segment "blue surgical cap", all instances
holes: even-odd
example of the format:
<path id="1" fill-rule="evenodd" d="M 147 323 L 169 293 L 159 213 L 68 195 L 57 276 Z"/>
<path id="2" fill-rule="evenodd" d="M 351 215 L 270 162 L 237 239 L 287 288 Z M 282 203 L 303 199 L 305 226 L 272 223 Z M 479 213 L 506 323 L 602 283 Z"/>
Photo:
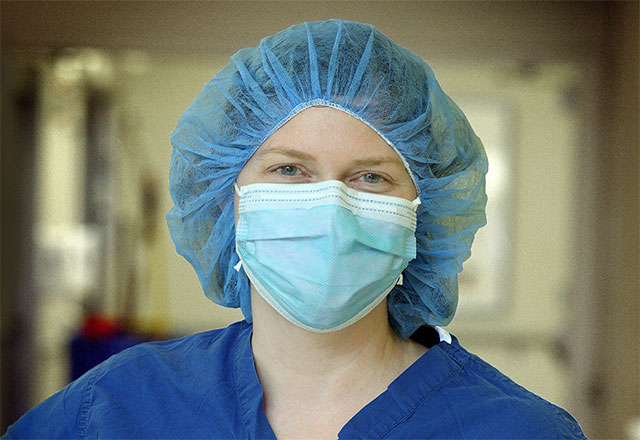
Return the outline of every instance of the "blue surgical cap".
<path id="1" fill-rule="evenodd" d="M 372 127 L 401 155 L 411 171 L 421 199 L 416 233 L 417 256 L 404 271 L 403 282 L 391 291 L 388 300 L 389 322 L 398 335 L 406 339 L 421 325 L 446 325 L 454 317 L 458 296 L 457 276 L 469 255 L 474 234 L 485 222 L 485 179 L 487 160 L 483 147 L 460 109 L 441 89 L 430 67 L 419 57 L 395 43 L 371 25 L 338 20 L 330 20 L 296 25 L 263 39 L 258 47 L 242 49 L 232 56 L 230 61 L 208 84 L 180 119 L 171 139 L 173 148 L 170 171 L 170 191 L 174 206 L 167 215 L 167 223 L 178 253 L 185 257 L 194 267 L 207 297 L 219 305 L 241 309 L 247 321 L 251 322 L 250 287 L 245 273 L 233 270 L 239 260 L 235 250 L 233 183 L 245 163 L 270 134 L 302 110 L 311 106 L 329 106 L 347 112 Z"/>

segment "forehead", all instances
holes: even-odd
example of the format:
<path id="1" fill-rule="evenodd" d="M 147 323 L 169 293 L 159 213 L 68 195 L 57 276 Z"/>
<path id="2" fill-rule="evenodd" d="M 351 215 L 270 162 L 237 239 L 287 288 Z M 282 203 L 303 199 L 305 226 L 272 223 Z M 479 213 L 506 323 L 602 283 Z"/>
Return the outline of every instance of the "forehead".
<path id="1" fill-rule="evenodd" d="M 298 113 L 268 137 L 255 153 L 256 157 L 293 151 L 297 151 L 320 158 L 327 157 L 334 159 L 354 157 L 361 159 L 368 156 L 375 156 L 404 166 L 403 161 L 395 150 L 388 144 L 386 140 L 368 125 L 347 113 L 330 107 L 310 107 Z"/>

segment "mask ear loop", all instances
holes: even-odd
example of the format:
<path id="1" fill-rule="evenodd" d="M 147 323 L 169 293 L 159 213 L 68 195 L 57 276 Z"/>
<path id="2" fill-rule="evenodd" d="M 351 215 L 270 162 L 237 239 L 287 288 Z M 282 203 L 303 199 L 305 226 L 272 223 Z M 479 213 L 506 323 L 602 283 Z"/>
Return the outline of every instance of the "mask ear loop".
<path id="1" fill-rule="evenodd" d="M 412 201 L 414 212 L 417 211 L 418 206 L 421 205 L 421 201 L 419 197 L 415 197 L 417 198 Z M 397 281 L 396 285 L 398 285 L 402 286 L 403 284 L 403 273 L 401 273 Z"/>
<path id="2" fill-rule="evenodd" d="M 237 254 L 239 258 L 239 262 L 234 266 L 234 271 L 239 272 L 241 267 L 243 263 L 241 258 L 236 248 L 236 254 Z M 234 190 L 236 194 L 240 197 L 244 196 L 243 195 L 243 192 L 241 188 L 236 184 L 238 183 L 234 181 Z"/>
<path id="3" fill-rule="evenodd" d="M 243 195 L 243 191 L 242 190 L 237 184 L 237 182 L 234 182 L 234 189 L 237 195 L 240 197 Z"/>

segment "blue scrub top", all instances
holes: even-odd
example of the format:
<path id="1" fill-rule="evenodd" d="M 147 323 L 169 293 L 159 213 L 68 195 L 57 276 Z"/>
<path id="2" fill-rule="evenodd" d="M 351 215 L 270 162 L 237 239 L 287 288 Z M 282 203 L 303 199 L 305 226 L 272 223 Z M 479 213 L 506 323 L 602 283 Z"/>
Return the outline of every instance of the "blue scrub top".
<path id="1" fill-rule="evenodd" d="M 141 344 L 112 357 L 82 376 L 26 414 L 7 430 L 5 438 L 152 438 L 271 439 L 275 437 L 264 412 L 262 390 L 256 372 L 250 343 L 253 326 L 242 320 L 224 329 L 213 330 L 173 341 Z M 400 438 L 405 439 L 442 438 L 510 438 L 562 439 L 586 438 L 570 414 L 519 386 L 485 362 L 461 347 L 456 339 L 441 331 L 439 336 L 432 328 L 425 328 L 419 341 L 434 346 L 389 385 L 388 389 L 359 411 L 340 431 L 339 438 Z"/>

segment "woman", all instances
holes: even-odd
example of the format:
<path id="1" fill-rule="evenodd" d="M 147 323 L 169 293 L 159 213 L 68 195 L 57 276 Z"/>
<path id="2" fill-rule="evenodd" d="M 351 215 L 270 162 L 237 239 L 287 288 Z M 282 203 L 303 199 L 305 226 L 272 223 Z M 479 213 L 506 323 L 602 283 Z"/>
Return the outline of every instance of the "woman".
<path id="1" fill-rule="evenodd" d="M 454 337 L 438 327 L 451 321 L 457 304 L 457 277 L 477 229 L 484 224 L 486 157 L 482 146 L 458 107 L 443 93 L 427 64 L 368 25 L 332 20 L 295 26 L 262 40 L 259 47 L 240 50 L 186 111 L 172 136 L 171 193 L 175 205 L 166 218 L 178 251 L 194 266 L 207 296 L 220 305 L 242 308 L 246 320 L 227 327 L 174 341 L 140 345 L 109 359 L 23 417 L 6 437 L 196 438 L 585 438 L 571 415 L 518 386 L 483 361 L 465 351 Z"/>

